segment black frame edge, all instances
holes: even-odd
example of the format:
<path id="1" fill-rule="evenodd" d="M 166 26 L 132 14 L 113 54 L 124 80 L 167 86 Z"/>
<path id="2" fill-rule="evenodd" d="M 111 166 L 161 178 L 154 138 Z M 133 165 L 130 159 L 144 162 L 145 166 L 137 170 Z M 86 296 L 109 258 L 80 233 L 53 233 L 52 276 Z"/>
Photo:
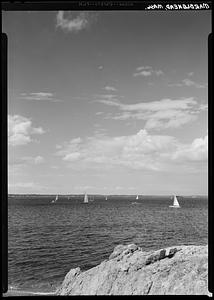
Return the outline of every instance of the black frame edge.
<path id="1" fill-rule="evenodd" d="M 2 281 L 1 292 L 6 293 L 8 289 L 8 187 L 7 170 L 8 164 L 7 153 L 8 149 L 7 142 L 7 74 L 7 47 L 8 43 L 6 34 L 2 32 L 2 85 L 1 118 L 1 149 L 2 153 L 1 158 L 1 186 L 2 184 L 1 192 L 1 196 L 2 238 Z M 209 240 L 208 245 L 209 260 L 208 261 L 208 273 L 209 277 L 208 286 L 209 292 L 214 293 L 214 276 L 213 271 L 214 253 L 213 249 L 214 243 L 214 238 L 211 230 L 213 223 L 212 215 L 214 207 L 214 204 L 212 198 L 212 190 L 213 168 L 214 167 L 212 154 L 213 148 L 213 130 L 211 125 L 212 123 L 212 112 L 213 108 L 212 97 L 213 93 L 212 88 L 212 77 L 213 71 L 211 66 L 213 62 L 212 57 L 212 34 L 210 34 L 208 38 L 208 103 L 209 107 L 208 112 L 208 123 L 209 127 L 208 134 L 209 143 L 208 146 L 208 160 L 209 164 L 208 177 L 208 224 L 209 228 L 208 235 Z M 4 2 L 2 6 L 3 10 L 24 10 L 32 9 L 33 3 L 27 3 L 23 0 L 22 3 L 9 3 L 8 7 Z M 79 7 L 75 8 L 67 7 L 73 10 L 84 9 Z M 212 10 L 212 2 L 207 1 L 211 6 Z M 47 10 L 49 10 L 49 3 L 47 3 Z M 44 7 L 44 2 L 39 4 Z M 38 9 L 39 3 L 34 9 Z M 27 9 L 23 7 L 27 4 Z M 126 10 L 130 10 L 129 6 Z M 52 8 L 54 11 L 55 7 Z M 121 8 L 117 10 L 122 10 Z M 115 10 L 114 6 L 113 10 Z"/>
<path id="2" fill-rule="evenodd" d="M 213 56 L 212 51 L 212 33 L 210 33 L 208 37 L 208 129 L 208 160 L 209 164 L 208 173 L 208 225 L 209 229 L 208 230 L 208 257 L 209 255 L 208 264 L 208 289 L 210 293 L 214 293 L 214 289 L 213 286 L 214 282 L 213 267 L 213 261 L 214 261 L 213 257 L 214 251 L 213 252 L 214 239 L 211 228 L 212 228 L 213 222 L 213 208 L 214 210 L 213 201 L 212 187 L 213 173 L 213 167 L 214 169 L 213 160 L 213 155 L 211 155 L 211 154 L 213 150 L 213 130 L 211 120 L 212 120 L 213 104 L 212 97 L 213 93 L 212 80 L 213 73 L 212 66 L 213 61 L 212 56 Z"/>
<path id="3" fill-rule="evenodd" d="M 7 89 L 8 85 L 7 80 L 7 48 L 8 42 L 6 33 L 2 33 L 1 40 L 2 54 L 1 56 L 2 68 L 1 72 L 2 76 L 2 90 L 1 113 L 1 219 L 2 249 L 2 281 L 1 292 L 3 293 L 7 292 L 8 288 L 8 197 L 8 190 L 7 167 Z"/>
<path id="4" fill-rule="evenodd" d="M 147 0 L 134 0 L 130 1 L 124 0 L 120 0 L 116 1 L 108 0 L 103 1 L 103 0 L 98 1 L 94 0 L 83 0 L 61 1 L 57 0 L 53 1 L 54 0 L 36 1 L 8 1 L 2 0 L 2 9 L 5 10 L 19 11 L 34 10 L 52 11 L 59 10 L 59 6 L 61 10 L 88 10 L 86 11 L 95 10 L 147 10 L 150 5 L 158 4 L 164 7 L 156 9 L 159 10 L 166 11 L 165 5 L 178 4 L 187 4 L 185 0 L 159 0 L 161 1 L 153 0 L 155 1 Z M 189 4 L 204 4 L 208 5 L 209 7 L 200 8 L 199 10 L 212 10 L 212 0 L 205 1 L 199 0 L 195 0 L 193 1 L 189 1 Z M 178 10 L 186 10 L 184 7 Z M 191 8 L 187 10 L 192 10 Z"/>

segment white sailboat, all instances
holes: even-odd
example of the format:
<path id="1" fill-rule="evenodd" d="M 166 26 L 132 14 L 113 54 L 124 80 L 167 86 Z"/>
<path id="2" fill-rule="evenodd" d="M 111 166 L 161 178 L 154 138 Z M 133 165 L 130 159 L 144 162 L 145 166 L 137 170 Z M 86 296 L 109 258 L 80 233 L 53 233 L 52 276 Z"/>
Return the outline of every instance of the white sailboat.
<path id="1" fill-rule="evenodd" d="M 105 199 L 106 201 L 107 199 L 107 195 Z"/>
<path id="2" fill-rule="evenodd" d="M 177 208 L 180 208 L 179 202 L 178 201 L 176 195 L 174 195 L 173 205 L 168 206 L 170 207 Z"/>
<path id="3" fill-rule="evenodd" d="M 88 197 L 87 193 L 85 193 L 84 198 L 84 203 L 88 203 L 89 201 L 88 202 Z"/>
<path id="4" fill-rule="evenodd" d="M 58 195 L 57 194 L 55 199 L 51 201 L 51 203 L 55 203 L 58 199 Z"/>
<path id="5" fill-rule="evenodd" d="M 139 198 L 138 194 L 136 197 L 136 200 L 140 199 Z"/>

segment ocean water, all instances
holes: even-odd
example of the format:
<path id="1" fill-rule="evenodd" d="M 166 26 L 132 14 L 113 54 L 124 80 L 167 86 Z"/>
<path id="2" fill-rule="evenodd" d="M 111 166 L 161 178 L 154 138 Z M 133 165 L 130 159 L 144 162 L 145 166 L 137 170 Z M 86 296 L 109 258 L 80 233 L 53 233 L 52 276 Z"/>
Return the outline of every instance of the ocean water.
<path id="1" fill-rule="evenodd" d="M 55 290 L 63 280 L 68 271 L 72 268 L 80 267 L 82 271 L 93 267 L 109 257 L 116 245 L 123 244 L 135 243 L 145 250 L 157 249 L 168 246 L 193 244 L 200 245 L 208 243 L 208 202 L 207 198 L 178 197 L 181 209 L 168 208 L 172 203 L 171 197 L 156 197 L 142 196 L 136 201 L 134 196 L 109 196 L 107 202 L 104 196 L 94 196 L 93 201 L 86 204 L 82 203 L 83 199 L 79 196 L 68 197 L 59 195 L 59 200 L 54 204 L 49 203 L 56 196 L 39 196 L 33 195 L 23 197 L 19 196 L 9 199 L 8 212 L 8 274 L 9 288 L 46 292 Z"/>

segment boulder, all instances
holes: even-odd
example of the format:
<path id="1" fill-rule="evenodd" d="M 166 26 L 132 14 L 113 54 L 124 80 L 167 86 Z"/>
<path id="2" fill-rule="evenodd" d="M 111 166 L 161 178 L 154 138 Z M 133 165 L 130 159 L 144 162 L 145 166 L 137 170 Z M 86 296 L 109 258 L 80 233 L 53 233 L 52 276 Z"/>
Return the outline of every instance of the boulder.
<path id="1" fill-rule="evenodd" d="M 67 274 L 59 289 L 56 292 L 57 295 L 209 295 L 208 288 L 208 249 L 207 245 L 203 246 L 182 246 L 170 247 L 156 251 L 145 252 L 139 247 L 134 244 L 129 245 L 118 245 L 108 259 L 99 265 L 82 273 L 79 268 L 73 269 Z"/>
<path id="2" fill-rule="evenodd" d="M 140 249 L 137 245 L 133 244 L 128 244 L 130 245 L 119 245 L 115 247 L 113 253 L 109 256 L 109 260 L 113 259 L 120 256 L 121 259 L 123 255 L 128 255 L 126 254 L 132 253 L 137 250 Z"/>

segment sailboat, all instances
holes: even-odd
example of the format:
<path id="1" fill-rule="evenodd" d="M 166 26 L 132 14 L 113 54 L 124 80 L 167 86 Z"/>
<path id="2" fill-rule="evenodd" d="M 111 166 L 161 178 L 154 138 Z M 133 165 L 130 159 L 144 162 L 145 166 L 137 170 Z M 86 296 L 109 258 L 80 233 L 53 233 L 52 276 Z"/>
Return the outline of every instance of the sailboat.
<path id="1" fill-rule="evenodd" d="M 88 197 L 87 193 L 85 193 L 84 198 L 84 203 L 88 203 L 89 201 L 88 202 Z"/>
<path id="2" fill-rule="evenodd" d="M 57 194 L 55 200 L 52 200 L 51 203 L 55 203 L 58 199 L 58 195 Z"/>
<path id="3" fill-rule="evenodd" d="M 107 200 L 107 196 L 106 195 L 105 200 Z"/>
<path id="4" fill-rule="evenodd" d="M 136 200 L 140 199 L 139 198 L 138 194 L 136 197 Z"/>
<path id="5" fill-rule="evenodd" d="M 168 206 L 170 207 L 177 208 L 180 208 L 179 202 L 178 201 L 176 195 L 174 195 L 173 205 Z"/>

